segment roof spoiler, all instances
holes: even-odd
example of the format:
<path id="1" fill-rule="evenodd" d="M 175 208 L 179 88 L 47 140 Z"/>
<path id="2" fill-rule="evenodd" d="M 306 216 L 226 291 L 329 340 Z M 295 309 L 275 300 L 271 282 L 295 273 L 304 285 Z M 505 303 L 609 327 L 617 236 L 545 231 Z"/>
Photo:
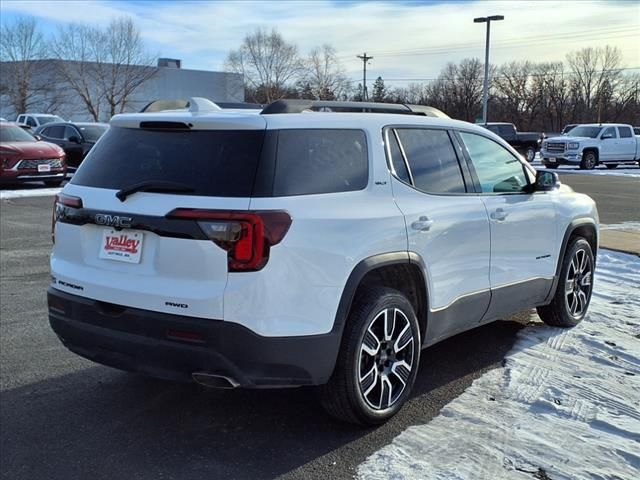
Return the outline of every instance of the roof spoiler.
<path id="1" fill-rule="evenodd" d="M 187 100 L 156 100 L 149 103 L 140 110 L 140 113 L 148 113 L 165 111 L 170 110 L 186 110 L 193 113 L 209 112 L 222 110 L 222 108 L 210 100 L 202 97 L 192 97 Z"/>

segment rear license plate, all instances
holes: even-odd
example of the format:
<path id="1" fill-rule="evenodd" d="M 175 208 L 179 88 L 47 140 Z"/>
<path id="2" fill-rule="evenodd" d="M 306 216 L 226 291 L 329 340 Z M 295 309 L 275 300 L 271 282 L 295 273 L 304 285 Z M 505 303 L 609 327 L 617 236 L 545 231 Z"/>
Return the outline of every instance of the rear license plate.
<path id="1" fill-rule="evenodd" d="M 549 162 L 552 163 L 556 163 L 557 161 L 558 160 L 554 157 L 550 157 L 552 158 L 549 158 Z"/>
<path id="2" fill-rule="evenodd" d="M 102 235 L 102 240 L 99 254 L 99 258 L 131 263 L 140 263 L 142 249 L 144 236 L 143 232 L 131 230 L 124 230 L 118 231 L 114 229 L 104 229 Z"/>
<path id="3" fill-rule="evenodd" d="M 40 164 L 38 165 L 37 166 L 37 171 L 40 173 L 46 172 L 50 172 L 51 170 L 51 166 L 48 164 Z"/>

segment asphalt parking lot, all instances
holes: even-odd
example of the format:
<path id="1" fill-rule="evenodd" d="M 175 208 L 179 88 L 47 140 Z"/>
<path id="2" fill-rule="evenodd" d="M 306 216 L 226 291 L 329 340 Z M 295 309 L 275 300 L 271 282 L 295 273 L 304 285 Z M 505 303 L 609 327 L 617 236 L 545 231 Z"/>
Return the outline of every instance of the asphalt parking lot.
<path id="1" fill-rule="evenodd" d="M 91 363 L 65 350 L 47 325 L 45 293 L 49 280 L 48 256 L 50 251 L 51 197 L 36 197 L 0 201 L 0 472 L 5 479 L 133 478 L 140 479 L 260 478 L 351 479 L 358 464 L 409 426 L 427 422 L 485 371 L 499 365 L 515 340 L 515 333 L 531 318 L 527 312 L 505 321 L 495 323 L 448 340 L 425 351 L 411 401 L 387 425 L 365 429 L 336 422 L 324 413 L 315 400 L 313 389 L 214 391 L 197 385 L 172 383 L 129 374 Z M 598 201 L 601 223 L 640 221 L 640 179 L 561 173 L 561 179 L 578 191 L 588 192 Z"/>

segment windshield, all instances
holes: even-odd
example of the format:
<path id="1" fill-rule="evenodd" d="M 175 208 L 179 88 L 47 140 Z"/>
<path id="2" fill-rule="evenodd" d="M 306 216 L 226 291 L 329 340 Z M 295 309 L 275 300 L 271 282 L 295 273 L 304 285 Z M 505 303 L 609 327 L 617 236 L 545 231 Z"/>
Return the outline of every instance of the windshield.
<path id="1" fill-rule="evenodd" d="M 77 125 L 86 141 L 95 142 L 107 131 L 108 126 L 94 125 Z"/>
<path id="2" fill-rule="evenodd" d="M 596 138 L 602 129 L 601 127 L 587 126 L 579 126 L 570 130 L 568 133 L 570 136 L 581 137 Z"/>
<path id="3" fill-rule="evenodd" d="M 40 125 L 52 122 L 64 122 L 64 121 L 61 117 L 57 116 L 37 116 L 38 122 L 39 120 Z"/>
<path id="4" fill-rule="evenodd" d="M 15 142 L 33 142 L 37 140 L 34 137 L 18 126 L 8 125 L 0 127 L 0 142 L 4 143 Z"/>

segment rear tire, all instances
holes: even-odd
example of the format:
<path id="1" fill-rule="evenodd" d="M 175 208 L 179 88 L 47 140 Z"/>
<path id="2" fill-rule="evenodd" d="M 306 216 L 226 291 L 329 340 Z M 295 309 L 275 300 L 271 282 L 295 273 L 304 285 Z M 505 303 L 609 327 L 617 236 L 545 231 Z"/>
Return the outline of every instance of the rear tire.
<path id="1" fill-rule="evenodd" d="M 548 325 L 559 327 L 572 327 L 581 322 L 587 312 L 592 292 L 593 282 L 593 276 L 595 265 L 593 253 L 590 244 L 582 237 L 576 237 L 570 243 L 564 257 L 557 287 L 552 302 L 548 305 L 537 308 L 538 316 Z"/>
<path id="2" fill-rule="evenodd" d="M 594 168 L 597 164 L 597 157 L 594 151 L 588 151 L 584 154 L 580 164 L 580 169 L 585 169 L 590 170 Z"/>
<path id="3" fill-rule="evenodd" d="M 334 417 L 347 422 L 363 425 L 381 424 L 397 413 L 410 395 L 418 370 L 421 346 L 419 325 L 412 305 L 402 293 L 391 288 L 376 287 L 364 290 L 355 300 L 346 323 L 335 369 L 328 383 L 319 388 L 320 401 L 327 412 Z"/>
<path id="4" fill-rule="evenodd" d="M 618 163 L 607 163 L 605 164 L 606 168 L 611 169 L 615 169 L 618 165 Z"/>

